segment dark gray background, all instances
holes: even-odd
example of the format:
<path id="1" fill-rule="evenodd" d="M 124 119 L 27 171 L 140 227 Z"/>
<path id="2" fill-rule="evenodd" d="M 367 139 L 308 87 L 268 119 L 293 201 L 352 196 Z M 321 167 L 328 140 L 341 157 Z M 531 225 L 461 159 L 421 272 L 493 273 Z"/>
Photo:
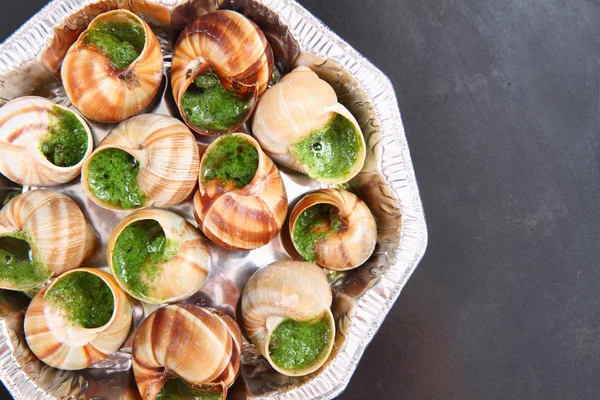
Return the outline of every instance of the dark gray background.
<path id="1" fill-rule="evenodd" d="M 360 363 L 342 399 L 600 399 L 600 195 L 600 3 L 596 0 L 424 0 L 338 1 L 304 0 L 303 4 L 391 78 L 395 86 L 430 229 L 428 251 Z M 42 0 L 2 0 L 0 36 L 2 40 L 46 3 Z"/>

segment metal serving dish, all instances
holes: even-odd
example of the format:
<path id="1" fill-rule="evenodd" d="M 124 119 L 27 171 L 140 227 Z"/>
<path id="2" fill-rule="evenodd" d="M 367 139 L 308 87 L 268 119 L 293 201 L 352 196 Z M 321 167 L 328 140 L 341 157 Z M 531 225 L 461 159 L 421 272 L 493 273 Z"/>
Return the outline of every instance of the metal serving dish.
<path id="1" fill-rule="evenodd" d="M 334 87 L 340 100 L 359 121 L 367 143 L 367 158 L 364 169 L 346 188 L 353 191 L 369 205 L 378 223 L 378 240 L 375 252 L 366 264 L 353 271 L 330 274 L 329 278 L 334 291 L 333 310 L 337 325 L 336 343 L 330 360 L 317 372 L 306 377 L 286 377 L 274 372 L 250 343 L 245 342 L 242 360 L 242 376 L 231 389 L 228 398 L 237 399 L 275 398 L 284 399 L 333 398 L 345 389 L 364 351 L 423 255 L 427 244 L 427 231 L 420 198 L 394 90 L 388 78 L 306 10 L 291 0 L 55 0 L 0 46 L 0 104 L 24 95 L 41 95 L 65 105 L 70 105 L 58 78 L 62 56 L 93 17 L 112 8 L 128 8 L 149 22 L 160 40 L 166 62 L 165 79 L 159 96 L 146 111 L 178 116 L 169 88 L 169 68 L 174 40 L 185 25 L 199 15 L 220 8 L 234 9 L 252 19 L 265 33 L 273 47 L 278 68 L 283 73 L 298 65 L 307 65 Z M 47 366 L 33 356 L 24 339 L 22 325 L 27 296 L 16 292 L 0 291 L 0 377 L 16 399 L 140 399 L 131 372 L 130 348 L 133 331 L 121 351 L 100 364 L 79 372 L 61 371 Z M 214 267 L 204 287 L 188 301 L 221 309 L 234 317 L 237 313 L 239 297 L 248 278 L 255 270 L 277 259 L 298 257 L 290 245 L 287 224 L 281 234 L 267 246 L 250 252 L 230 252 L 211 244 Z M 109 232 L 126 213 L 113 213 L 95 206 L 83 193 L 77 181 L 53 189 L 74 197 L 94 227 L 103 246 L 86 266 L 106 267 L 105 247 Z M 323 186 L 298 173 L 281 168 L 291 206 L 304 194 Z M 0 202 L 8 195 L 16 191 L 36 189 L 17 187 L 0 176 Z M 134 327 L 138 326 L 152 308 L 135 302 Z M 92 123 L 96 145 L 114 125 Z M 172 209 L 195 224 L 190 206 L 187 202 Z M 199 145 L 206 145 L 211 139 L 198 137 Z"/>

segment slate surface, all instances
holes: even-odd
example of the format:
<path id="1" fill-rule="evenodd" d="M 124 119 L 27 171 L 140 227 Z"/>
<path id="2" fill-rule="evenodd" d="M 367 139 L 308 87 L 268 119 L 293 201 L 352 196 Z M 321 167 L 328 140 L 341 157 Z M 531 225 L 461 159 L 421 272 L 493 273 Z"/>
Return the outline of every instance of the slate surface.
<path id="1" fill-rule="evenodd" d="M 448 0 L 420 0 L 340 1 L 302 0 L 303 4 L 389 76 L 395 85 L 428 220 L 430 238 L 428 251 L 364 356 L 342 399 L 600 399 L 600 295 L 600 194 L 600 3 L 596 0 Z M 2 0 L 0 39 L 4 38 L 46 3 L 38 0 Z"/>

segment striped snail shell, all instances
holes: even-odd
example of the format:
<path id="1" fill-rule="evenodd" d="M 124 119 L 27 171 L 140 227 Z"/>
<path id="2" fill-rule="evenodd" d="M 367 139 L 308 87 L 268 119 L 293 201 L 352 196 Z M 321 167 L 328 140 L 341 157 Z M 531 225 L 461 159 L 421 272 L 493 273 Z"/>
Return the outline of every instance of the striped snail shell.
<path id="1" fill-rule="evenodd" d="M 77 113 L 63 106 L 54 103 L 44 98 L 30 96 L 12 100 L 0 108 L 0 173 L 20 185 L 35 186 L 54 186 L 69 182 L 79 175 L 84 160 L 93 151 L 93 139 L 91 131 L 84 119 Z M 56 141 L 57 137 L 67 134 L 61 139 L 71 141 L 71 146 L 67 147 L 62 143 Z"/>
<path id="2" fill-rule="evenodd" d="M 30 289 L 42 283 L 52 276 L 59 275 L 69 270 L 76 268 L 93 255 L 96 248 L 96 240 L 92 229 L 77 204 L 67 196 L 47 190 L 35 190 L 17 196 L 0 210 L 0 287 L 15 290 L 25 290 Z M 30 247 L 29 253 L 26 249 L 21 252 L 21 247 Z"/>
<path id="3" fill-rule="evenodd" d="M 321 266 L 333 270 L 341 271 L 355 268 L 361 265 L 370 257 L 374 250 L 377 238 L 377 229 L 375 221 L 367 205 L 355 195 L 347 191 L 336 189 L 322 189 L 308 194 L 297 203 L 290 215 L 290 235 L 295 247 L 304 258 Z"/>
<path id="4" fill-rule="evenodd" d="M 207 237 L 215 243 L 227 249 L 250 250 L 266 245 L 280 232 L 286 217 L 288 206 L 287 195 L 279 172 L 271 160 L 264 154 L 256 141 L 250 136 L 240 133 L 234 133 L 219 138 L 206 149 L 201 161 L 200 171 L 199 188 L 194 197 L 194 213 L 199 226 Z M 206 180 L 207 160 L 211 157 L 211 153 L 219 151 L 219 145 L 231 140 L 241 140 L 244 145 L 250 145 L 256 149 L 258 161 L 255 173 L 249 182 L 242 187 L 237 187 L 230 182 L 218 179 Z M 229 164 L 232 158 L 226 158 Z"/>
<path id="5" fill-rule="evenodd" d="M 102 207 L 113 210 L 130 210 L 153 206 L 162 208 L 177 205 L 186 199 L 194 190 L 198 176 L 199 158 L 197 143 L 194 136 L 184 124 L 175 118 L 157 114 L 143 114 L 123 122 L 109 133 L 83 165 L 82 172 L 82 185 L 85 192 L 93 202 Z M 110 165 L 114 165 L 114 157 L 124 163 L 124 167 L 110 170 Z M 117 149 L 123 151 L 109 157 L 105 150 Z M 98 161 L 105 156 L 107 157 L 104 167 Z M 121 179 L 123 170 L 129 170 L 130 174 Z M 121 191 L 110 196 L 111 191 Z M 119 154 L 124 154 L 124 161 Z"/>
<path id="6" fill-rule="evenodd" d="M 62 81 L 71 103 L 85 116 L 95 121 L 106 123 L 120 122 L 139 113 L 148 106 L 158 92 L 163 76 L 163 57 L 158 40 L 146 22 L 128 10 L 120 9 L 101 14 L 92 21 L 87 29 L 71 47 L 64 59 L 61 70 Z M 108 46 L 120 46 L 119 54 L 129 53 L 129 59 L 112 58 L 107 51 Z M 129 37 L 119 36 L 118 31 L 129 25 L 130 30 L 123 33 Z M 116 36 L 109 36 L 117 31 Z"/>
<path id="7" fill-rule="evenodd" d="M 264 151 L 277 162 L 295 170 L 305 173 L 317 181 L 328 184 L 336 184 L 345 183 L 358 174 L 364 165 L 366 150 L 363 134 L 357 121 L 347 108 L 338 102 L 336 94 L 332 87 L 308 68 L 301 66 L 286 75 L 275 85 L 266 91 L 257 105 L 253 121 L 252 132 Z M 329 129 L 333 126 L 338 126 L 338 132 L 317 140 L 320 132 Z M 341 132 L 346 132 L 343 141 Z"/>
<path id="8" fill-rule="evenodd" d="M 323 365 L 332 351 L 335 335 L 335 324 L 331 310 L 332 292 L 323 270 L 314 264 L 306 262 L 288 261 L 278 261 L 263 268 L 254 273 L 249 280 L 244 290 L 241 308 L 244 328 L 251 341 L 268 361 L 274 369 L 283 374 L 291 376 L 297 376 L 306 375 L 315 371 Z M 271 355 L 272 346 L 271 341 L 272 336 L 280 324 L 288 320 L 303 322 L 321 321 L 328 325 L 329 334 L 322 349 L 311 363 L 301 368 L 287 368 L 276 364 Z"/>
<path id="9" fill-rule="evenodd" d="M 26 312 L 24 325 L 25 335 L 28 345 L 37 357 L 50 366 L 65 370 L 77 370 L 87 368 L 107 358 L 112 354 L 118 351 L 129 332 L 132 320 L 132 308 L 127 295 L 117 284 L 111 275 L 103 271 L 92 268 L 81 268 L 64 273 L 50 285 L 42 289 L 31 302 Z M 113 310 L 107 322 L 100 326 L 86 327 L 80 324 L 72 322 L 62 306 L 48 295 L 56 287 L 69 278 L 73 278 L 73 274 L 86 274 L 87 279 L 90 275 L 100 278 L 107 287 L 113 302 Z M 79 285 L 73 299 L 77 299 L 87 287 Z"/>
<path id="10" fill-rule="evenodd" d="M 197 133 L 208 135 L 218 135 L 234 131 L 248 119 L 254 108 L 257 98 L 267 89 L 273 69 L 273 52 L 264 34 L 253 22 L 237 12 L 226 10 L 219 10 L 200 17 L 187 26 L 181 34 L 176 44 L 172 62 L 172 80 L 173 94 L 180 112 L 187 125 Z M 221 86 L 227 91 L 233 92 L 238 100 L 243 99 L 247 104 L 244 110 L 240 110 L 231 121 L 223 122 L 218 126 L 213 122 L 202 125 L 192 122 L 184 97 L 188 91 L 193 89 L 197 78 L 207 74 L 214 74 L 219 79 L 212 84 Z"/>
<path id="11" fill-rule="evenodd" d="M 178 378 L 184 381 L 189 388 L 202 392 L 221 393 L 224 400 L 227 393 L 227 388 L 233 384 L 239 373 L 242 344 L 242 337 L 240 329 L 234 320 L 218 311 L 189 304 L 175 304 L 160 308 L 154 312 L 142 323 L 135 336 L 133 344 L 133 370 L 138 387 L 143 399 L 155 399 L 169 379 Z"/>
<path id="12" fill-rule="evenodd" d="M 170 211 L 154 209 L 135 211 L 123 219 L 113 231 L 108 242 L 107 257 L 109 266 L 118 283 L 129 295 L 145 302 L 152 303 L 172 302 L 184 299 L 192 295 L 202 286 L 210 270 L 210 254 L 207 244 L 197 229 L 180 216 Z M 127 272 L 127 264 L 118 257 L 119 246 L 129 246 L 118 242 L 123 231 L 139 222 L 147 223 L 149 221 L 156 221 L 156 227 L 150 225 L 151 229 L 158 229 L 158 234 L 164 237 L 164 254 L 158 265 L 147 263 L 143 274 L 132 276 L 131 272 Z M 145 289 L 142 293 L 135 290 L 139 285 L 141 280 Z M 148 242 L 143 240 L 139 244 L 144 247 L 148 246 Z M 152 268 L 156 268 L 155 273 L 148 273 Z M 144 229 L 145 225 L 138 225 L 138 229 Z M 127 282 L 128 277 L 134 282 Z M 130 247 L 126 247 L 122 250 L 126 251 Z"/>

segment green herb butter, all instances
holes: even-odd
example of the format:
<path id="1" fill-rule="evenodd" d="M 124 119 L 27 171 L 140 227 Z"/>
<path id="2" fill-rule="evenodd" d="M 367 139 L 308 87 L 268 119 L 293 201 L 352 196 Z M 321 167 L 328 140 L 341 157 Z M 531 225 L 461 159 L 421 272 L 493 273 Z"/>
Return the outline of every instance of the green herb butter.
<path id="1" fill-rule="evenodd" d="M 137 183 L 137 177 L 139 170 L 139 165 L 136 159 L 128 153 L 120 149 L 110 148 L 99 152 L 94 155 L 89 162 L 88 177 L 88 185 L 91 192 L 100 200 L 116 208 L 125 209 L 134 209 L 143 206 L 146 201 L 145 195 L 140 189 Z"/>
<path id="2" fill-rule="evenodd" d="M 213 180 L 222 180 L 228 182 L 232 182 L 236 187 L 241 188 L 249 184 L 255 176 L 258 167 L 259 157 L 256 148 L 247 140 L 242 137 L 234 135 L 228 135 L 220 139 L 206 156 L 206 159 L 203 164 L 202 175 L 202 181 L 204 184 Z"/>
<path id="3" fill-rule="evenodd" d="M 339 216 L 339 209 L 329 204 L 316 204 L 303 211 L 298 217 L 294 225 L 293 236 L 295 247 L 306 261 L 316 262 L 315 255 L 315 249 L 319 241 L 344 229 L 344 225 Z"/>
<path id="4" fill-rule="evenodd" d="M 360 137 L 361 134 L 349 120 L 341 115 L 336 114 L 325 127 L 314 132 L 308 137 L 298 142 L 290 149 L 293 155 L 297 157 L 300 162 L 308 168 L 308 175 L 314 179 L 323 178 L 331 179 L 345 177 L 358 160 L 363 147 Z"/>
<path id="5" fill-rule="evenodd" d="M 41 151 L 51 163 L 59 167 L 70 167 L 79 163 L 83 158 L 88 148 L 88 137 L 87 132 L 84 126 L 74 113 L 63 109 L 57 106 L 54 106 L 50 115 L 50 125 L 47 133 L 44 139 L 41 143 Z"/>
<path id="6" fill-rule="evenodd" d="M 116 69 L 124 69 L 130 66 L 140 55 L 144 48 L 146 38 L 143 26 L 133 19 L 130 23 L 108 23 L 104 21 L 99 21 L 94 24 L 92 29 L 88 30 L 83 39 L 85 43 L 98 49 L 101 53 L 107 57 L 112 67 Z"/>
<path id="7" fill-rule="evenodd" d="M 277 366 L 291 370 L 295 370 L 305 368 L 311 365 L 321 354 L 330 339 L 330 327 L 328 323 L 325 319 L 314 322 L 301 322 L 290 319 L 287 319 L 280 323 L 273 332 L 270 339 L 269 346 L 270 357 Z"/>
<path id="8" fill-rule="evenodd" d="M 45 293 L 44 297 L 65 312 L 72 323 L 88 329 L 100 327 L 106 324 L 111 318 L 114 311 L 114 297 L 110 288 L 102 278 L 86 271 L 78 271 L 69 274 L 62 278 Z"/>
<path id="9" fill-rule="evenodd" d="M 182 99 L 182 106 L 183 112 L 190 123 L 196 127 L 208 131 L 227 131 L 240 124 L 251 109 L 253 104 L 253 98 L 244 98 L 238 95 L 232 90 L 224 88 L 215 74 L 204 74 L 195 79 L 193 84 L 187 90 Z"/>
<path id="10" fill-rule="evenodd" d="M 190 387 L 182 380 L 178 378 L 170 378 L 165 383 L 154 400 L 222 400 L 223 398 L 222 393 L 206 393 L 194 390 Z"/>
<path id="11" fill-rule="evenodd" d="M 19 237 L 0 237 L 0 280 L 8 282 L 16 286 L 21 286 L 32 285 L 46 281 L 52 274 L 38 261 L 31 258 L 31 249 L 29 244 L 21 234 Z"/>

